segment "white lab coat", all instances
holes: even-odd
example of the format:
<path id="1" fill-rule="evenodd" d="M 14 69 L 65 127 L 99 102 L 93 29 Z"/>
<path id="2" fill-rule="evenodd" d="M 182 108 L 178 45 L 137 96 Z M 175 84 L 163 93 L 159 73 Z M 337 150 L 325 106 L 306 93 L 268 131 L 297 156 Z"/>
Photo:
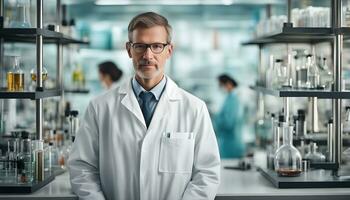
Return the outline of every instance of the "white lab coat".
<path id="1" fill-rule="evenodd" d="M 110 91 L 95 99 L 89 104 L 72 149 L 68 163 L 72 188 L 75 193 L 82 199 L 97 200 L 101 199 L 120 200 L 181 200 L 214 199 L 219 185 L 220 169 L 220 161 L 217 143 L 208 111 L 204 102 L 181 89 L 168 77 L 167 85 L 158 103 L 148 130 L 146 127 L 142 112 L 132 89 L 130 80 L 122 86 Z"/>

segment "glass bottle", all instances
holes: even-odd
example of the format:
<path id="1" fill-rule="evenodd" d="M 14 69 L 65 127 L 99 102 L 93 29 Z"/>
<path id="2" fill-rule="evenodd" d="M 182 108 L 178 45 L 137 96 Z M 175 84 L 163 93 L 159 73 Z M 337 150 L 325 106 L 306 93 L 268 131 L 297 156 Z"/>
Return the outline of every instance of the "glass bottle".
<path id="1" fill-rule="evenodd" d="M 330 90 L 333 82 L 333 74 L 331 70 L 329 68 L 327 64 L 327 60 L 326 58 L 322 58 L 321 71 L 321 85 L 325 87 L 323 88 Z"/>
<path id="2" fill-rule="evenodd" d="M 30 11 L 29 13 L 30 7 L 30 0 L 17 0 L 16 3 L 16 8 L 14 11 L 15 15 L 14 19 L 10 22 L 9 27 L 12 28 L 31 28 L 31 26 L 29 17 Z"/>
<path id="3" fill-rule="evenodd" d="M 7 90 L 12 92 L 13 91 L 23 91 L 24 89 L 24 73 L 20 67 L 19 57 L 17 56 L 9 56 L 9 59 L 11 67 L 7 73 Z"/>
<path id="4" fill-rule="evenodd" d="M 307 55 L 307 60 L 308 76 L 309 88 L 310 88 L 314 89 L 318 87 L 320 82 L 319 81 L 319 73 L 318 68 L 316 64 L 314 56 L 310 55 Z"/>
<path id="5" fill-rule="evenodd" d="M 316 143 L 311 142 L 310 145 L 310 152 L 307 154 L 306 154 L 305 158 L 310 160 L 311 163 L 324 162 L 325 162 L 325 156 L 321 153 L 317 152 L 317 148 L 318 148 Z"/>
<path id="6" fill-rule="evenodd" d="M 28 137 L 23 137 L 21 143 L 21 150 L 19 155 L 18 156 L 18 182 L 21 183 L 25 183 L 32 182 L 33 178 L 32 159 L 32 152 L 31 148 L 32 144 L 30 139 Z"/>
<path id="7" fill-rule="evenodd" d="M 278 121 L 273 119 L 273 130 L 272 128 L 273 136 L 273 142 L 272 147 L 268 155 L 268 168 L 272 170 L 274 170 L 274 164 L 275 154 L 277 150 L 280 146 L 280 130 L 285 124 L 284 120 L 284 116 L 282 115 L 280 115 Z"/>
<path id="8" fill-rule="evenodd" d="M 306 66 L 305 57 L 303 56 L 295 56 L 296 64 L 296 80 L 297 88 L 307 88 L 309 87 L 308 78 L 308 70 Z"/>
<path id="9" fill-rule="evenodd" d="M 283 78 L 281 74 L 280 68 L 281 64 L 282 61 L 280 59 L 276 59 L 273 65 L 273 70 L 271 79 L 272 83 L 272 88 L 275 89 L 280 88 L 281 84 L 280 83 L 281 78 Z"/>
<path id="10" fill-rule="evenodd" d="M 283 60 L 281 59 L 277 59 L 275 65 L 276 63 L 276 67 L 278 72 L 277 76 L 278 80 L 278 87 L 280 87 L 287 86 L 287 88 L 289 84 L 288 75 L 288 70 L 287 65 L 283 64 Z"/>
<path id="11" fill-rule="evenodd" d="M 36 87 L 37 83 L 36 85 L 37 70 L 38 69 L 34 68 L 32 69 L 31 69 L 30 73 L 32 82 L 30 88 L 31 91 L 35 91 L 36 89 Z M 44 66 L 42 69 L 42 74 L 43 86 L 45 89 L 45 81 L 47 80 L 48 76 L 48 72 L 46 68 Z"/>
<path id="12" fill-rule="evenodd" d="M 350 106 L 346 106 L 345 120 L 344 122 L 343 129 L 343 133 L 350 133 Z"/>
<path id="13" fill-rule="evenodd" d="M 265 79 L 266 77 L 265 84 L 266 88 L 272 88 L 272 79 L 274 71 L 274 59 L 273 55 L 270 55 L 269 67 L 268 68 L 266 71 L 266 75 Z"/>
<path id="14" fill-rule="evenodd" d="M 72 74 L 73 85 L 74 89 L 83 89 L 84 87 L 85 78 L 84 75 L 83 70 L 80 64 L 76 64 Z"/>
<path id="15" fill-rule="evenodd" d="M 283 145 L 278 148 L 275 155 L 275 159 L 274 162 L 275 166 L 275 170 L 279 176 L 291 177 L 295 176 L 299 176 L 302 170 L 301 166 L 301 162 L 302 160 L 300 152 L 294 147 L 292 143 L 293 141 L 293 126 L 289 126 L 285 125 L 282 130 L 283 130 Z"/>

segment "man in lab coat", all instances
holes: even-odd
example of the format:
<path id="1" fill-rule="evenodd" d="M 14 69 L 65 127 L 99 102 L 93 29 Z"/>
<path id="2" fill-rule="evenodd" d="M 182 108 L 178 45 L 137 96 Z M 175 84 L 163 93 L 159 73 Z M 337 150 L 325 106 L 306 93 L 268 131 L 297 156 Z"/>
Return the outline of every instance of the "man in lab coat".
<path id="1" fill-rule="evenodd" d="M 177 200 L 214 199 L 219 185 L 220 167 L 220 161 L 217 143 L 208 111 L 204 102 L 181 89 L 168 77 L 164 75 L 164 67 L 167 59 L 171 57 L 173 50 L 171 42 L 171 28 L 166 18 L 153 12 L 147 12 L 134 17 L 129 24 L 129 40 L 126 44 L 126 48 L 134 66 L 135 76 L 124 84 L 98 97 L 89 104 L 72 149 L 68 163 L 72 188 L 79 198 L 95 200 L 103 199 L 128 200 Z"/>

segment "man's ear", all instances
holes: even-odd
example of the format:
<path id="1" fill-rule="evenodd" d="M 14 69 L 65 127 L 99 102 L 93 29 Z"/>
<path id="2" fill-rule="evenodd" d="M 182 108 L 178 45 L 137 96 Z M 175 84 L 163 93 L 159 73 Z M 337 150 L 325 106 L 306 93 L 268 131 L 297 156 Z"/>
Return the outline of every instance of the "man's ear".
<path id="1" fill-rule="evenodd" d="M 172 43 L 170 43 L 167 48 L 168 53 L 167 58 L 170 58 L 172 56 L 174 48 L 174 44 Z"/>
<path id="2" fill-rule="evenodd" d="M 131 43 L 130 42 L 126 42 L 125 46 L 129 56 L 129 58 L 132 58 L 131 51 Z"/>

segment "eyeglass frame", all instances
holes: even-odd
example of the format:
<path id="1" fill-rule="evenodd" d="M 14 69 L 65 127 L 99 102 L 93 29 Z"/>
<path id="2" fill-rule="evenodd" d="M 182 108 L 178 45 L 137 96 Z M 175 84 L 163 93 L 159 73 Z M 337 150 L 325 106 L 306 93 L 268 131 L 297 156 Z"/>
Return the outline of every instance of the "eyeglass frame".
<path id="1" fill-rule="evenodd" d="M 153 43 L 149 44 L 143 43 L 134 43 L 130 41 L 128 43 L 132 49 L 133 48 L 135 50 L 134 46 L 135 44 L 139 44 L 146 45 L 146 49 L 142 52 L 138 52 L 134 51 L 137 53 L 142 53 L 146 52 L 146 51 L 149 47 L 150 49 L 152 52 L 152 53 L 157 54 L 161 54 L 164 50 L 166 46 L 170 45 L 170 43 Z M 151 45 L 155 45 L 153 44 L 158 44 L 163 45 L 162 51 L 158 52 L 154 52 L 151 47 Z"/>

